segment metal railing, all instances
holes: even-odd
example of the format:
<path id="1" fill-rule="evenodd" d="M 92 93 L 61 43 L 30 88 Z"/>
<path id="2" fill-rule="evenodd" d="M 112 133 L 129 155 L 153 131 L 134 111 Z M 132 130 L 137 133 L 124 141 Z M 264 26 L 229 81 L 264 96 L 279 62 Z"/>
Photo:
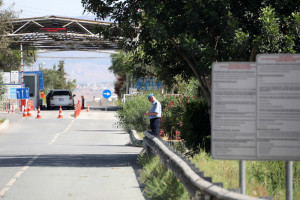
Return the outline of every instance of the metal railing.
<path id="1" fill-rule="evenodd" d="M 199 170 L 187 157 L 176 151 L 166 142 L 159 138 L 155 137 L 146 131 L 144 134 L 143 144 L 146 149 L 150 148 L 160 157 L 162 162 L 178 177 L 185 187 L 193 199 L 214 200 L 257 200 L 260 198 L 257 198 L 245 195 L 222 188 L 223 183 L 212 183 L 211 177 L 205 177 L 204 172 Z M 139 144 L 142 142 L 134 138 L 134 144 Z M 130 135 L 131 138 L 135 136 L 134 131 Z"/>

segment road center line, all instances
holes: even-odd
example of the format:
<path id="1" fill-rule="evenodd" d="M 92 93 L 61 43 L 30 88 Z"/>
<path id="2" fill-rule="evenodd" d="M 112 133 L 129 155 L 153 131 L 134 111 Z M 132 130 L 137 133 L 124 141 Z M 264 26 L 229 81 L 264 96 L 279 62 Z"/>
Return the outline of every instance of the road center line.
<path id="1" fill-rule="evenodd" d="M 31 159 L 31 160 L 27 162 L 25 166 L 15 174 L 15 176 L 10 179 L 5 186 L 6 187 L 3 187 L 0 191 L 0 197 L 2 197 L 3 198 L 5 194 L 16 182 L 27 169 L 28 171 L 29 166 L 32 165 L 32 164 L 34 161 L 35 160 L 40 156 L 38 155 L 37 155 L 32 158 Z"/>
<path id="2" fill-rule="evenodd" d="M 74 119 L 72 119 L 72 120 L 69 125 L 68 125 L 64 131 L 60 132 L 57 133 L 53 138 L 51 142 L 49 142 L 49 145 L 52 145 L 54 142 L 55 144 L 55 142 L 60 135 L 66 133 L 71 127 L 74 121 Z"/>

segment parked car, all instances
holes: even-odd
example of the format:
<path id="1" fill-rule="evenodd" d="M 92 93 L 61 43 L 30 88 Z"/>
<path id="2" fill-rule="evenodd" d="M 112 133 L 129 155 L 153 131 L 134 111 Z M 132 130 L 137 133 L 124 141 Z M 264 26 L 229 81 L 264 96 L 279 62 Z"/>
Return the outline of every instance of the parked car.
<path id="1" fill-rule="evenodd" d="M 47 108 L 48 110 L 61 107 L 63 108 L 70 109 L 74 109 L 74 98 L 76 95 L 74 94 L 73 96 L 71 90 L 63 89 L 56 89 L 54 90 L 50 90 L 46 97 L 47 104 Z"/>

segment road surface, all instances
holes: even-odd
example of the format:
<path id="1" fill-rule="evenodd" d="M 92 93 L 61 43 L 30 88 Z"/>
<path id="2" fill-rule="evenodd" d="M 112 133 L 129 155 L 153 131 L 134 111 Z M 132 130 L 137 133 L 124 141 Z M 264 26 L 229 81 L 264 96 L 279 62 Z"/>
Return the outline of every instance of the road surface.
<path id="1" fill-rule="evenodd" d="M 136 172 L 137 168 L 136 161 L 137 155 L 141 150 L 141 148 L 135 147 L 129 145 L 129 136 L 122 130 L 112 125 L 118 120 L 115 117 L 115 112 L 93 111 L 87 112 L 83 110 L 78 118 L 72 118 L 73 111 L 63 110 L 63 119 L 58 119 L 58 110 L 51 111 L 41 111 L 42 119 L 36 119 L 36 112 L 32 112 L 32 117 L 23 119 L 21 114 L 0 114 L 0 118 L 5 117 L 10 119 L 10 126 L 0 132 L 0 198 L 6 200 L 99 200 L 122 199 L 135 200 L 144 199 L 137 180 Z"/>

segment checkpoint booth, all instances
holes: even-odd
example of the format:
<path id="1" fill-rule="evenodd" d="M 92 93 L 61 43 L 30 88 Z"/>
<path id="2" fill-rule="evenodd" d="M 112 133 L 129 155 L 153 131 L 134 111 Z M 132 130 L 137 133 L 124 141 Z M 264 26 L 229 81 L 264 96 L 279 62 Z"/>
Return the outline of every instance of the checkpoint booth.
<path id="1" fill-rule="evenodd" d="M 22 86 L 22 73 L 18 71 L 12 71 L 10 72 L 1 72 L 3 77 L 3 81 L 6 87 L 6 92 L 3 96 L 3 98 L 1 101 L 0 110 L 13 111 L 20 109 L 22 112 L 22 106 L 29 106 L 33 110 L 38 108 L 38 106 L 42 105 L 42 100 L 40 97 L 40 92 L 43 88 L 43 75 L 42 71 L 31 71 L 23 72 L 24 83 Z"/>
<path id="2" fill-rule="evenodd" d="M 29 95 L 28 100 L 31 102 L 33 109 L 37 109 L 42 103 L 40 99 L 40 90 L 43 89 L 43 75 L 41 71 L 29 71 L 27 72 L 23 72 L 24 82 L 25 88 L 28 88 L 29 90 Z M 22 76 L 21 74 L 20 72 L 20 76 Z M 42 89 L 41 87 L 42 85 Z"/>

